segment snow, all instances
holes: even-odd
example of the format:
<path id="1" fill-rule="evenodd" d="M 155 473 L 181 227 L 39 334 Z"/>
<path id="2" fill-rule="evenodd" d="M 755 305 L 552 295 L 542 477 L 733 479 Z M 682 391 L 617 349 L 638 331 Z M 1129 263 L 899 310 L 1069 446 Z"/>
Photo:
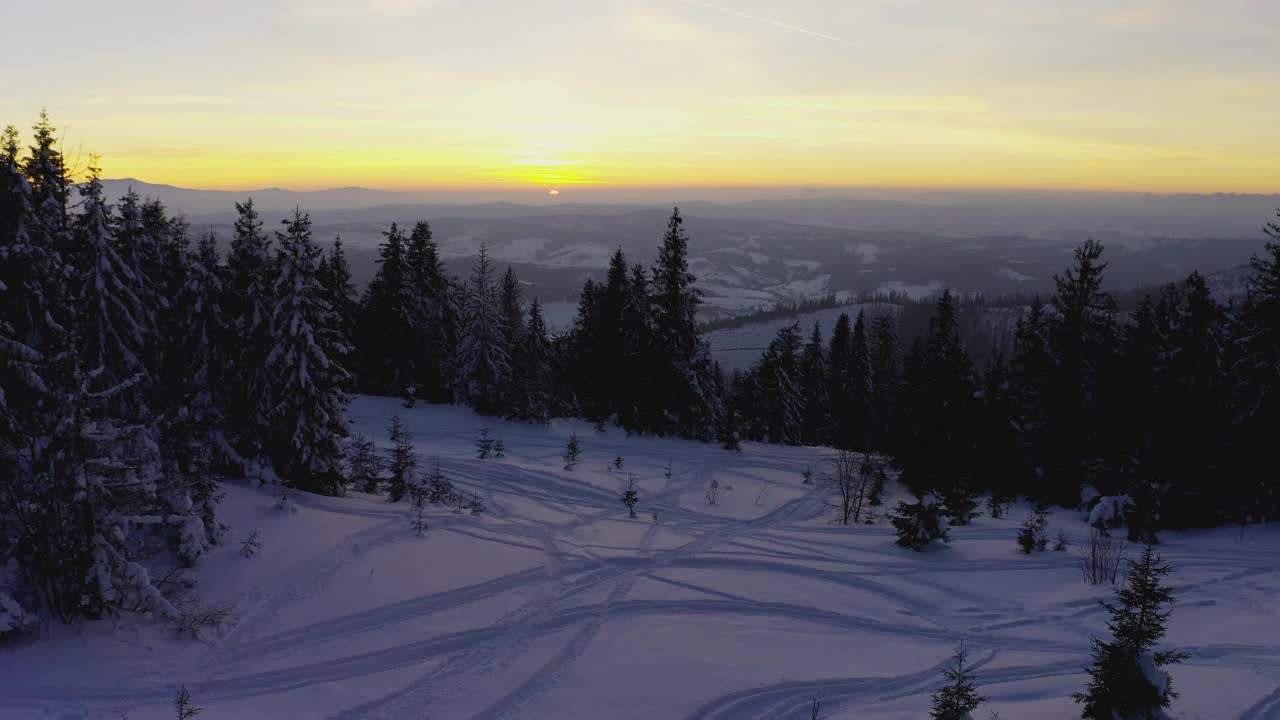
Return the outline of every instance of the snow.
<path id="1" fill-rule="evenodd" d="M 920 300 L 928 298 L 942 291 L 944 287 L 943 282 L 935 281 L 924 284 L 908 284 L 902 281 L 895 280 L 882 283 L 876 289 L 876 294 L 902 293 L 914 300 Z"/>
<path id="2" fill-rule="evenodd" d="M 1008 278 L 1017 282 L 1026 282 L 1035 280 L 1035 278 L 1007 267 L 1002 267 L 998 269 L 998 273 Z"/>
<path id="3" fill-rule="evenodd" d="M 858 255 L 863 266 L 875 263 L 879 258 L 882 249 L 877 245 L 870 243 L 845 243 L 845 251 L 848 253 Z"/>
<path id="4" fill-rule="evenodd" d="M 597 431 L 577 420 L 536 427 L 477 417 L 467 409 L 424 405 L 406 410 L 397 399 L 358 397 L 348 412 L 357 430 L 382 439 L 391 414 L 401 415 L 426 468 L 435 460 L 463 492 L 477 491 L 489 507 L 480 517 L 432 508 L 425 537 L 414 536 L 404 506 L 355 492 L 342 499 L 297 495 L 297 514 L 276 511 L 274 492 L 231 483 L 220 512 L 232 535 L 189 572 L 203 603 L 236 603 L 234 623 L 199 640 L 176 636 L 156 619 L 129 617 L 70 628 L 46 622 L 31 642 L 0 651 L 0 718 L 172 718 L 172 692 L 184 682 L 208 718 L 567 718 L 805 719 L 814 697 L 829 720 L 922 718 L 959 639 L 971 649 L 979 692 L 992 698 L 973 715 L 1064 720 L 1080 716 L 1069 694 L 1084 687 L 1090 634 L 1105 634 L 1106 613 L 1096 603 L 1112 590 L 1083 584 L 1077 566 L 1090 528 L 1075 512 L 1058 511 L 1049 520 L 1069 537 L 1069 551 L 1020 555 L 1013 539 L 1026 507 L 952 531 L 952 545 L 922 554 L 897 547 L 883 513 L 908 495 L 893 485 L 875 526 L 834 526 L 819 487 L 801 484 L 804 467 L 821 468 L 822 449 L 744 444 L 740 454 L 706 444 Z M 1279 707 L 1280 627 L 1272 614 L 1280 582 L 1280 531 L 1258 527 L 1165 534 L 1159 550 L 1174 567 L 1175 606 L 1164 647 L 1189 651 L 1187 662 L 1172 666 L 1176 718 L 1270 718 Z M 505 442 L 506 458 L 479 462 L 472 443 L 483 424 Z M 562 469 L 565 441 L 576 430 L 584 455 L 574 471 Z M 630 521 L 619 497 L 634 473 L 641 517 Z M 236 540 L 259 530 L 263 549 L 245 559 Z M 714 479 L 721 489 L 717 505 L 707 505 L 702 488 Z M 608 466 L 619 454 L 626 460 L 620 472 Z"/>

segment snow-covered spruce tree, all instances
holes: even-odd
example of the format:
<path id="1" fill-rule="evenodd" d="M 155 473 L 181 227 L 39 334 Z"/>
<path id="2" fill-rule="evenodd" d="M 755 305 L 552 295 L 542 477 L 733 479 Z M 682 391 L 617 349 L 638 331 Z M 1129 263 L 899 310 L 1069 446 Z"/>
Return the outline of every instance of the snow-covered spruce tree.
<path id="1" fill-rule="evenodd" d="M 484 415 L 501 411 L 502 390 L 510 381 L 509 349 L 506 345 L 505 322 L 497 286 L 492 276 L 493 271 L 485 247 L 481 245 L 466 292 L 466 302 L 457 351 L 457 374 L 459 397 Z"/>
<path id="2" fill-rule="evenodd" d="M 428 502 L 434 505 L 451 505 L 455 503 L 458 494 L 452 483 L 443 472 L 438 457 L 434 457 L 432 465 L 432 469 L 424 479 L 423 485 L 426 489 Z"/>
<path id="3" fill-rule="evenodd" d="M 388 498 L 390 502 L 399 502 L 407 492 L 417 461 L 413 448 L 410 435 L 404 426 L 398 415 L 393 415 L 389 428 L 389 439 L 392 444 L 391 455 L 387 465 L 389 476 L 387 480 Z"/>
<path id="4" fill-rule="evenodd" d="M 1082 716 L 1091 720 L 1155 720 L 1171 717 L 1165 712 L 1177 696 L 1172 689 L 1171 678 L 1163 668 L 1187 658 L 1187 654 L 1177 651 L 1155 649 L 1156 644 L 1163 638 L 1173 599 L 1171 589 L 1161 581 L 1171 570 L 1148 544 L 1137 561 L 1132 560 L 1124 586 L 1117 590 L 1117 604 L 1102 602 L 1111 617 L 1107 625 L 1114 639 L 1109 642 L 1092 638 L 1093 662 L 1087 670 L 1090 680 L 1086 690 L 1072 696 L 1083 705 Z"/>
<path id="5" fill-rule="evenodd" d="M 480 430 L 475 440 L 475 444 L 477 451 L 477 459 L 484 460 L 489 459 L 494 447 L 494 439 L 491 434 L 489 428 L 486 424 Z"/>
<path id="6" fill-rule="evenodd" d="M 18 152 L 18 131 L 10 125 L 0 137 L 0 529 L 0 568 L 7 568 L 12 557 L 23 561 L 22 540 L 40 529 L 29 525 L 46 521 L 36 500 L 43 489 L 43 482 L 33 474 L 31 462 L 40 452 L 42 439 L 58 418 L 42 405 L 52 392 L 47 378 L 48 351 L 62 328 L 54 318 L 65 274 L 55 249 L 40 242 L 42 236 L 32 233 L 34 219 L 30 184 L 22 172 Z M 39 619 L 19 602 L 32 603 L 21 587 L 15 595 L 0 589 L 0 641 L 26 631 Z M 32 572 L 14 580 L 33 580 Z M 8 573 L 0 569 L 0 579 Z"/>
<path id="7" fill-rule="evenodd" d="M 149 330 L 145 307 L 137 292 L 141 280 L 135 268 L 130 266 L 116 250 L 111 209 L 106 203 L 96 168 L 90 168 L 90 179 L 81 189 L 82 198 L 81 211 L 75 221 L 74 232 L 76 253 L 70 258 L 77 271 L 73 293 L 80 306 L 78 312 L 82 334 L 80 340 L 80 360 L 99 387 L 115 387 L 125 383 L 142 384 L 149 380 L 143 354 Z M 118 393 L 116 410 L 135 420 L 144 413 L 142 393 Z"/>
<path id="8" fill-rule="evenodd" d="M 371 494 L 378 494 L 381 481 L 382 460 L 378 457 L 374 440 L 363 434 L 356 434 L 349 443 L 348 460 L 348 480 L 357 488 L 363 492 Z"/>
<path id="9" fill-rule="evenodd" d="M 952 526 L 961 526 L 968 525 L 979 513 L 978 509 L 979 505 L 973 492 L 965 484 L 957 484 L 943 493 L 944 509 Z"/>
<path id="10" fill-rule="evenodd" d="M 142 200 L 131 188 L 120 201 L 114 215 L 107 215 L 112 225 L 109 241 L 118 259 L 118 265 L 129 270 L 129 291 L 137 301 L 132 312 L 140 335 L 135 342 L 139 366 L 147 370 L 149 383 L 161 382 L 162 350 L 157 325 L 162 294 L 165 289 L 158 286 L 162 279 L 159 267 L 159 238 L 156 234 L 157 229 L 144 227 L 142 216 Z M 163 224 L 168 225 L 161 211 Z M 149 395 L 155 388 L 148 388 Z"/>
<path id="11" fill-rule="evenodd" d="M 294 487 L 323 494 L 338 494 L 345 486 L 342 443 L 348 432 L 344 413 L 349 399 L 343 388 L 350 378 L 341 363 L 348 350 L 338 337 L 337 319 L 326 300 L 315 273 L 321 251 L 312 240 L 309 216 L 297 210 L 285 222 L 285 232 L 277 232 L 279 274 L 274 287 L 275 307 L 270 328 L 276 342 L 266 360 L 272 382 L 269 417 L 274 429 L 268 453 L 277 472 Z"/>
<path id="12" fill-rule="evenodd" d="M 271 382 L 266 358 L 273 348 L 272 325 L 272 309 L 274 305 L 275 263 L 271 255 L 271 240 L 263 231 L 263 225 L 251 199 L 235 205 L 237 212 L 227 265 L 226 308 L 229 329 L 236 342 L 230 347 L 229 370 L 226 386 L 229 392 L 228 425 L 236 434 L 235 448 L 245 461 L 256 464 L 262 456 L 272 427 L 268 418 Z"/>
<path id="13" fill-rule="evenodd" d="M 715 394 L 710 354 L 698 326 L 696 315 L 701 295 L 693 285 L 695 278 L 688 269 L 688 239 L 683 227 L 683 219 L 677 207 L 670 217 L 652 275 L 653 347 L 660 349 L 654 363 L 653 391 L 649 403 L 663 415 L 654 429 L 660 434 L 675 434 L 689 439 L 710 440 L 719 421 L 722 407 Z"/>
<path id="14" fill-rule="evenodd" d="M 972 720 L 971 714 L 982 703 L 989 699 L 977 693 L 972 671 L 967 665 L 968 652 L 962 642 L 956 649 L 953 656 L 955 663 L 943 673 L 949 683 L 932 694 L 930 717 L 934 720 Z"/>
<path id="15" fill-rule="evenodd" d="M 1044 551 L 1047 545 L 1047 538 L 1045 534 L 1045 528 L 1047 521 L 1042 514 L 1032 511 L 1020 527 L 1016 537 L 1017 544 L 1024 554 L 1030 554 L 1036 551 Z"/>
<path id="16" fill-rule="evenodd" d="M 566 446 L 566 450 L 563 458 L 565 470 L 572 470 L 576 466 L 581 454 L 579 439 L 575 431 L 571 433 Z"/>
<path id="17" fill-rule="evenodd" d="M 185 283 L 168 301 L 174 321 L 173 328 L 182 328 L 183 342 L 171 344 L 165 360 L 169 380 L 165 395 L 172 409 L 161 418 L 161 433 L 169 500 L 179 510 L 190 511 L 200 517 L 207 542 L 217 544 L 222 541 L 224 527 L 216 520 L 215 507 L 222 494 L 218 484 L 217 468 L 227 467 L 231 459 L 230 445 L 223 433 L 227 411 L 225 394 L 228 360 L 225 354 L 226 326 L 221 304 L 224 293 L 215 238 L 210 233 L 200 239 L 195 255 L 186 260 Z"/>
<path id="18" fill-rule="evenodd" d="M 900 501 L 891 517 L 891 522 L 898 536 L 895 545 L 921 551 L 934 542 L 949 542 L 946 519 L 941 502 L 935 494 L 928 493 L 913 503 Z"/>

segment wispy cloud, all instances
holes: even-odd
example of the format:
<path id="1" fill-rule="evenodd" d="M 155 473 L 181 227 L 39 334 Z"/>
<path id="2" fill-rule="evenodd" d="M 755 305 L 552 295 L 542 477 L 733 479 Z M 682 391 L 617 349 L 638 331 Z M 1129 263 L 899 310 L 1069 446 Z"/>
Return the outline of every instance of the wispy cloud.
<path id="1" fill-rule="evenodd" d="M 328 21 L 347 21 L 376 18 L 405 18 L 415 16 L 436 8 L 453 4 L 454 0 L 359 0 L 355 2 L 339 0 L 293 0 L 292 4 L 297 15 L 306 19 Z"/>
<path id="2" fill-rule="evenodd" d="M 770 26 L 787 31 L 816 37 L 843 44 L 856 46 L 859 44 L 847 39 L 819 31 L 770 18 L 699 0 L 675 0 L 683 4 L 712 11 L 733 17 L 750 21 Z"/>

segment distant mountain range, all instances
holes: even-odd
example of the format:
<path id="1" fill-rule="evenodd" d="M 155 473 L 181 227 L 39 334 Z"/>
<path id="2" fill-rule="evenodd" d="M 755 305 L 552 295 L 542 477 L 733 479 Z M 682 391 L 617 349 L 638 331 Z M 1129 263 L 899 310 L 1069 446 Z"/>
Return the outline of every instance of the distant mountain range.
<path id="1" fill-rule="evenodd" d="M 1162 284 L 1197 269 L 1210 274 L 1238 266 L 1263 247 L 1260 227 L 1274 214 L 1280 195 L 1167 195 L 970 191 L 861 191 L 840 196 L 759 198 L 737 202 L 682 201 L 690 238 L 690 264 L 706 297 L 706 318 L 737 314 L 774 303 L 825 294 L 897 290 L 920 296 L 945 288 L 990 294 L 1045 291 L 1071 260 L 1071 249 L 1089 236 L 1107 244 L 1108 280 L 1113 287 Z M 172 212 L 183 211 L 195 228 L 228 237 L 236 203 L 251 195 L 270 228 L 296 206 L 311 213 L 316 236 L 323 242 L 340 235 L 349 248 L 357 283 L 372 276 L 380 234 L 394 221 L 406 227 L 419 219 L 429 220 L 451 271 L 463 276 L 482 242 L 500 265 L 511 264 L 529 286 L 528 294 L 549 301 L 572 302 L 586 277 L 601 277 L 611 254 L 621 246 L 632 262 L 651 263 L 671 208 L 669 202 L 574 203 L 542 198 L 532 205 L 493 200 L 495 193 L 450 194 L 402 193 L 353 188 L 306 192 L 272 189 L 250 192 L 192 190 L 129 180 L 107 180 L 104 185 L 113 200 L 132 188 L 145 197 L 158 197 Z"/>

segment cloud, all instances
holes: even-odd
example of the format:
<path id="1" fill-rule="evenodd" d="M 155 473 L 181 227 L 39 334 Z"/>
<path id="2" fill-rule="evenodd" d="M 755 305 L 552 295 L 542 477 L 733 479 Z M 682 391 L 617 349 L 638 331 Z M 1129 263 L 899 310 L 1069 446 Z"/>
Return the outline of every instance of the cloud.
<path id="1" fill-rule="evenodd" d="M 455 4 L 457 0 L 293 0 L 290 6 L 297 17 L 318 21 L 349 21 L 366 19 L 399 18 L 418 16 L 435 9 Z"/>
<path id="2" fill-rule="evenodd" d="M 745 12 L 701 0 L 675 0 L 683 4 L 716 12 L 733 17 L 746 20 L 791 32 L 803 34 L 844 44 L 853 45 L 858 45 L 847 39 L 774 19 Z"/>

